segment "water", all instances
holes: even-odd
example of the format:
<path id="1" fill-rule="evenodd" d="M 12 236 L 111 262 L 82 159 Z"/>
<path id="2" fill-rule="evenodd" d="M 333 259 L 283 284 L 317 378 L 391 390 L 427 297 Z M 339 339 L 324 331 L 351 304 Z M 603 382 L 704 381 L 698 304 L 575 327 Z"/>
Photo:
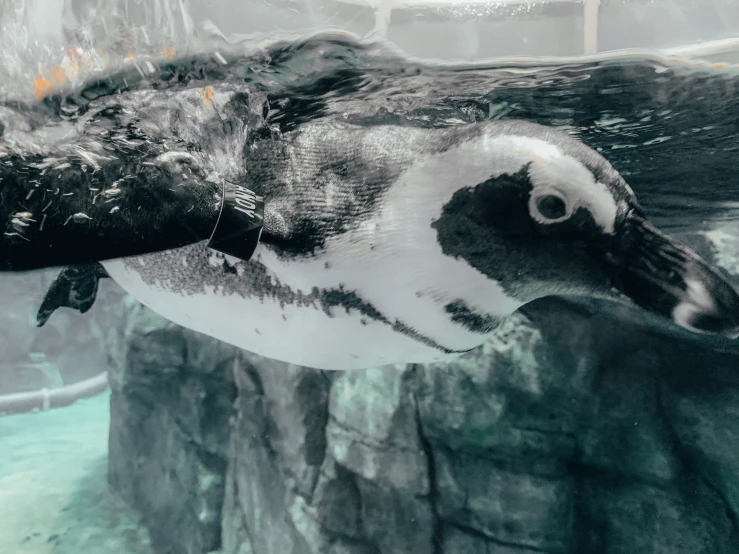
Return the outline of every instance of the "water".
<path id="1" fill-rule="evenodd" d="M 667 230 L 694 229 L 707 219 L 733 220 L 736 185 L 733 181 L 732 161 L 736 151 L 737 110 L 732 99 L 736 96 L 739 71 L 735 67 L 664 59 L 652 54 L 614 53 L 597 60 L 480 62 L 472 65 L 421 63 L 395 55 L 381 43 L 363 45 L 346 36 L 336 35 L 330 40 L 319 39 L 295 44 L 281 43 L 255 55 L 237 53 L 254 49 L 248 45 L 237 49 L 221 43 L 213 45 L 229 62 L 222 67 L 213 56 L 195 55 L 160 64 L 152 82 L 141 82 L 146 56 L 137 67 L 113 73 L 79 93 L 84 102 L 126 86 L 175 90 L 211 82 L 240 82 L 269 96 L 270 122 L 284 132 L 313 119 L 340 116 L 346 120 L 368 125 L 381 123 L 434 127 L 467 123 L 488 119 L 524 119 L 562 129 L 602 153 L 629 182 L 654 222 Z"/>
<path id="2" fill-rule="evenodd" d="M 3 522 L 0 526 L 0 543 L 6 551 L 29 553 L 70 552 L 150 554 L 150 544 L 135 515 L 106 485 L 107 461 L 107 438 L 109 419 L 107 414 L 108 394 L 103 394 L 66 409 L 42 414 L 24 414 L 4 417 L 0 422 L 0 444 L 3 454 L 0 464 L 0 503 Z"/>
<path id="3" fill-rule="evenodd" d="M 253 554 L 314 553 L 351 554 L 511 552 L 634 553 L 735 553 L 739 496 L 736 343 L 675 330 L 637 310 L 587 302 L 578 306 L 555 299 L 538 302 L 507 323 L 491 344 L 459 361 L 444 365 L 386 367 L 348 373 L 321 372 L 259 358 L 167 322 L 107 283 L 92 311 L 84 316 L 62 309 L 39 331 L 30 322 L 49 282 L 49 272 L 0 284 L 6 315 L 4 352 L 13 355 L 3 371 L 14 372 L 32 351 L 47 351 L 65 383 L 95 374 L 108 359 L 112 392 L 59 411 L 0 418 L 0 511 L 9 510 L 0 527 L 0 552 L 137 552 Z M 273 43 L 258 53 L 251 41 L 231 45 L 213 38 L 196 45 L 190 28 L 156 2 L 143 19 L 161 24 L 161 36 L 143 38 L 135 29 L 129 42 L 138 48 L 149 40 L 150 50 L 126 62 L 128 42 L 100 77 L 101 66 L 60 82 L 40 106 L 33 102 L 35 68 L 7 66 L 5 71 L 25 78 L 4 81 L 3 107 L 39 125 L 41 138 L 74 108 L 77 124 L 92 100 L 111 94 L 131 100 L 130 89 L 153 89 L 176 104 L 185 89 L 226 82 L 237 83 L 252 94 L 250 132 L 281 134 L 313 120 L 339 118 L 363 125 L 445 127 L 491 119 L 522 118 L 565 130 L 603 154 L 629 182 L 653 222 L 688 241 L 737 281 L 737 182 L 734 176 L 739 110 L 735 102 L 739 70 L 634 53 L 618 53 L 594 59 L 488 61 L 472 64 L 439 64 L 401 57 L 382 42 L 364 44 L 342 34 Z M 15 50 L 11 60 L 44 59 L 29 42 L 29 52 Z M 20 390 L 46 385 L 27 374 Z M 53 344 L 28 338 L 53 329 Z M 178 47 L 174 56 L 157 56 L 172 43 Z M 4 132 L 15 132 L 10 118 Z"/>

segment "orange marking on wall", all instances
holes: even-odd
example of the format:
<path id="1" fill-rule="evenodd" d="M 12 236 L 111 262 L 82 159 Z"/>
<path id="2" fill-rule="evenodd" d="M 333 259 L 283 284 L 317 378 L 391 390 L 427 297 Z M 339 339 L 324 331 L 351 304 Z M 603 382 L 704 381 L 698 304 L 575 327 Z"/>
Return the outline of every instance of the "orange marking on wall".
<path id="1" fill-rule="evenodd" d="M 719 68 L 723 68 L 727 66 L 727 63 L 724 62 L 714 63 L 714 67 Z"/>
<path id="2" fill-rule="evenodd" d="M 33 78 L 33 84 L 35 95 L 38 100 L 42 100 L 45 96 L 52 93 L 54 89 L 52 83 L 48 80 L 41 74 L 40 74 Z"/>
<path id="3" fill-rule="evenodd" d="M 203 104 L 209 105 L 213 105 L 214 93 L 213 89 L 209 85 L 200 90 L 203 101 Z"/>
<path id="4" fill-rule="evenodd" d="M 64 83 L 68 80 L 66 71 L 63 67 L 59 66 L 55 66 L 51 69 L 50 80 L 53 85 L 60 85 Z"/>
<path id="5" fill-rule="evenodd" d="M 162 54 L 163 58 L 169 60 L 174 59 L 175 55 L 175 49 L 170 47 L 165 46 L 164 48 L 163 46 Z"/>

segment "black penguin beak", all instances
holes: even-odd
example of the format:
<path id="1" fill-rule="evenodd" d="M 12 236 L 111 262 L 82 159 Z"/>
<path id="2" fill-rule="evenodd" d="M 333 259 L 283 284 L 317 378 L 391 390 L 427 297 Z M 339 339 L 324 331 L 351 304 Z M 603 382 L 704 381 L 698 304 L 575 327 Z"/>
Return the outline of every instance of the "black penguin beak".
<path id="1" fill-rule="evenodd" d="M 660 231 L 640 215 L 632 212 L 623 224 L 618 243 L 609 248 L 605 257 L 608 272 L 615 287 L 638 305 L 647 310 L 670 318 L 680 326 L 695 332 L 719 334 L 733 339 L 739 337 L 739 295 L 721 275 L 693 251 Z"/>

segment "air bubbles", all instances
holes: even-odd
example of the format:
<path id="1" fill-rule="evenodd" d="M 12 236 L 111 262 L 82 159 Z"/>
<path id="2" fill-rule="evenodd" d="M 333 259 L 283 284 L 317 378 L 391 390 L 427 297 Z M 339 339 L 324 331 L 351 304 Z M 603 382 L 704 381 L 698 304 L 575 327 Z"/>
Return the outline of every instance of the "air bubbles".
<path id="1" fill-rule="evenodd" d="M 68 217 L 64 224 L 65 226 L 71 221 L 75 223 L 80 223 L 94 219 L 83 212 L 78 212 Z"/>
<path id="2" fill-rule="evenodd" d="M 105 190 L 101 193 L 106 199 L 118 197 L 122 192 L 123 191 L 121 189 L 114 185 L 114 186 L 110 188 Z"/>

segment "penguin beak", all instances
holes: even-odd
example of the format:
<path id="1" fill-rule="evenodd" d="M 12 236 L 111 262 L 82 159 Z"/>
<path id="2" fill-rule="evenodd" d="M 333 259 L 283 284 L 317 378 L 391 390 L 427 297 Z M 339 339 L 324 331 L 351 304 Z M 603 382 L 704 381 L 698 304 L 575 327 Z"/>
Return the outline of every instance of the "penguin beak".
<path id="1" fill-rule="evenodd" d="M 739 337 L 739 295 L 721 275 L 693 251 L 661 232 L 640 215 L 633 212 L 625 221 L 617 244 L 607 250 L 606 257 L 607 270 L 615 287 L 638 305 L 647 310 L 670 318 L 681 327 L 700 333 L 719 334 L 733 339 Z"/>

